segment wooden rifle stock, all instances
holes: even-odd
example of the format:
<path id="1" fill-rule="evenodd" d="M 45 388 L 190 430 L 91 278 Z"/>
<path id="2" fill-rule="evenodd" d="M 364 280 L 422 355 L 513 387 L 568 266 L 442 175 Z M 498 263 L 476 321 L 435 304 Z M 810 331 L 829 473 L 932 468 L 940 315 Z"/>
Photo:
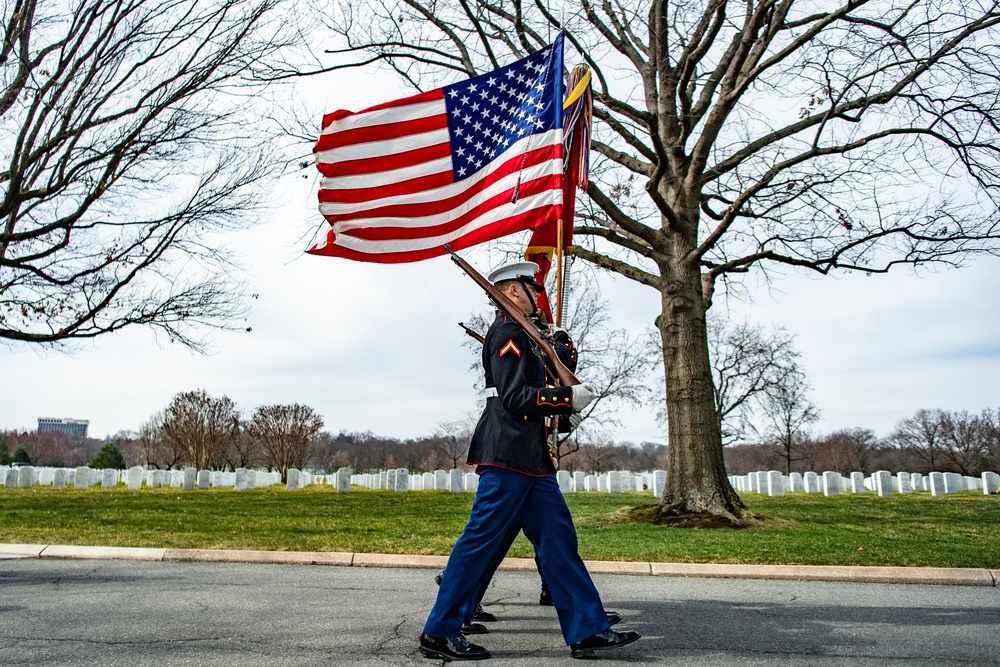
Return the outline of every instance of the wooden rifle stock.
<path id="1" fill-rule="evenodd" d="M 571 386 L 581 383 L 566 366 L 561 362 L 548 340 L 544 338 L 539 330 L 517 306 L 474 268 L 445 245 L 444 247 L 449 253 L 453 261 L 484 290 L 486 294 L 497 307 L 522 328 L 532 341 L 538 345 L 550 370 L 562 385 Z"/>

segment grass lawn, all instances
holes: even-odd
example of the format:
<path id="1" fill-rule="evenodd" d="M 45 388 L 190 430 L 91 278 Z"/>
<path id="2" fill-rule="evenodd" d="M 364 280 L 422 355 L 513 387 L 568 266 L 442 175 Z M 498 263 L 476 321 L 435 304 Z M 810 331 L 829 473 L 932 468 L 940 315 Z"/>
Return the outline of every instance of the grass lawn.
<path id="1" fill-rule="evenodd" d="M 123 486 L 113 489 L 0 489 L 0 543 L 10 543 L 425 554 L 447 555 L 465 524 L 474 495 L 439 492 L 395 493 L 354 488 L 351 494 L 338 494 L 329 487 L 317 486 L 292 492 L 279 487 L 237 493 L 227 488 L 183 493 L 176 489 L 129 491 Z M 831 498 L 797 493 L 774 499 L 747 492 L 743 497 L 751 510 L 769 519 L 750 530 L 672 528 L 624 523 L 619 516 L 623 508 L 653 502 L 650 494 L 577 493 L 566 497 L 578 528 L 581 556 L 594 560 L 779 564 L 974 567 L 1000 569 L 1000 496 L 969 492 L 939 498 L 921 492 L 882 499 L 871 494 Z M 521 535 L 509 555 L 530 557 L 531 547 Z"/>

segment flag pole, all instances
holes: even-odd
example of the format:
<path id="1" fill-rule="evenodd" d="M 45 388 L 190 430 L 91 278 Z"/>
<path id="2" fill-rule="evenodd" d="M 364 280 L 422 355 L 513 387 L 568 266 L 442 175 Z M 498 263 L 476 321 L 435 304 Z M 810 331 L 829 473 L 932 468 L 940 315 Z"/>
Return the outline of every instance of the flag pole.
<path id="1" fill-rule="evenodd" d="M 555 324 L 558 328 L 562 326 L 563 277 L 563 218 L 557 219 L 557 233 L 556 256 L 557 267 L 556 276 L 557 286 L 555 320 Z"/>

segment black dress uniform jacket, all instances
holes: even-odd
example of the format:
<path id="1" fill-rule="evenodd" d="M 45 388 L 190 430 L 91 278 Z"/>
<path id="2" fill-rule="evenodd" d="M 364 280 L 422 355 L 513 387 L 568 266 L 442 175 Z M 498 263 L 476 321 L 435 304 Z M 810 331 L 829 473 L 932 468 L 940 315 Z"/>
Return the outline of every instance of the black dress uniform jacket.
<path id="1" fill-rule="evenodd" d="M 488 397 L 485 408 L 473 434 L 467 462 L 471 465 L 492 465 L 510 469 L 530 475 L 551 475 L 555 472 L 546 441 L 545 415 L 568 415 L 572 414 L 572 389 L 568 387 L 545 387 L 545 371 L 541 351 L 515 322 L 500 313 L 487 332 L 482 353 L 487 393 L 494 389 L 497 395 Z"/>

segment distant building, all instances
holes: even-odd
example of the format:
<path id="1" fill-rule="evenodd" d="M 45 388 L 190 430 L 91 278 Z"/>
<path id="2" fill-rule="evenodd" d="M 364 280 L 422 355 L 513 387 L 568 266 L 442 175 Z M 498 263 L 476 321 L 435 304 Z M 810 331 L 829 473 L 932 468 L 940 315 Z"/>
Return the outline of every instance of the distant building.
<path id="1" fill-rule="evenodd" d="M 83 420 L 64 418 L 38 418 L 38 427 L 37 429 L 39 433 L 52 432 L 64 433 L 71 438 L 76 439 L 82 439 L 86 438 L 89 425 L 89 420 Z"/>

